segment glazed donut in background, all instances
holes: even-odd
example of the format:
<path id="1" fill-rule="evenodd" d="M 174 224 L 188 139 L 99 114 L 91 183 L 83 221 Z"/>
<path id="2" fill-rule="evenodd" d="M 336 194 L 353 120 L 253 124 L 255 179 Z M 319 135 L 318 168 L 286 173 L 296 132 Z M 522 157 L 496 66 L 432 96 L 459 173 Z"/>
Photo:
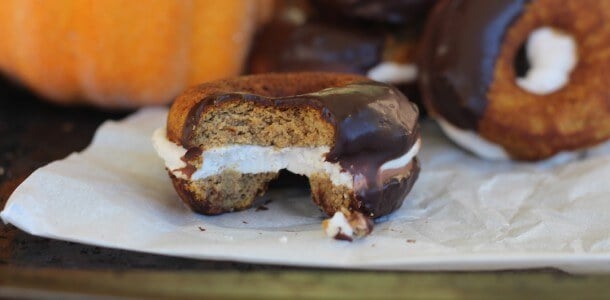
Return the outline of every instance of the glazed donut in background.
<path id="1" fill-rule="evenodd" d="M 349 26 L 318 21 L 309 21 L 303 24 L 296 24 L 280 20 L 271 22 L 260 31 L 255 40 L 249 59 L 249 71 L 254 74 L 273 72 L 324 71 L 350 73 L 364 75 L 374 80 L 389 83 L 398 86 L 403 93 L 412 101 L 416 102 L 419 97 L 416 81 L 417 75 L 417 69 L 415 65 L 417 33 L 415 29 L 392 34 L 374 29 L 366 29 Z"/>
<path id="2" fill-rule="evenodd" d="M 282 9 L 275 9 L 278 13 L 275 20 L 260 29 L 255 39 L 249 58 L 249 73 L 316 71 L 342 72 L 365 75 L 374 80 L 396 85 L 407 97 L 422 109 L 417 82 L 416 53 L 425 17 L 435 0 L 387 1 L 338 1 L 312 1 L 308 3 L 299 2 L 295 5 L 287 5 Z"/>
<path id="3" fill-rule="evenodd" d="M 170 110 L 166 128 L 156 131 L 153 140 L 158 153 L 164 160 L 175 187 L 182 200 L 195 211 L 204 214 L 216 214 L 249 208 L 256 197 L 262 195 L 281 169 L 309 177 L 313 201 L 329 216 L 339 212 L 346 216 L 356 212 L 354 220 L 366 220 L 389 214 L 399 208 L 419 175 L 419 163 L 415 157 L 420 145 L 417 120 L 419 110 L 394 87 L 354 75 L 330 73 L 287 73 L 254 75 L 206 83 L 187 91 L 176 99 Z"/>
<path id="4" fill-rule="evenodd" d="M 421 47 L 420 68 L 420 86 L 427 110 L 437 120 L 446 134 L 461 146 L 485 158 L 500 159 L 538 160 L 548 158 L 560 152 L 578 150 L 604 142 L 610 137 L 610 24 L 610 0 L 561 1 L 545 0 L 528 1 L 502 0 L 495 1 L 477 0 L 464 1 L 442 0 L 435 7 L 428 20 Z"/>

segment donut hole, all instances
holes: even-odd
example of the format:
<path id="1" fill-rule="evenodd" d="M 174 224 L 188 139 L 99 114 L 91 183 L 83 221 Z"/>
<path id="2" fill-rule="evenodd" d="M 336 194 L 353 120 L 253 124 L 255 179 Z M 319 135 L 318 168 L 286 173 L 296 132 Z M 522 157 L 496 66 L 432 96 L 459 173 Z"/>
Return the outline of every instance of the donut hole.
<path id="1" fill-rule="evenodd" d="M 526 43 L 523 43 L 521 47 L 518 50 L 516 54 L 514 62 L 514 66 L 515 74 L 517 78 L 523 78 L 528 74 L 526 73 L 530 70 L 531 66 L 527 58 Z"/>
<path id="2" fill-rule="evenodd" d="M 524 53 L 518 52 L 515 61 L 515 72 L 517 75 L 516 84 L 527 92 L 539 95 L 544 95 L 553 93 L 564 87 L 569 81 L 570 75 L 577 63 L 577 55 L 575 38 L 568 33 L 552 27 L 545 26 L 532 31 L 522 48 Z"/>

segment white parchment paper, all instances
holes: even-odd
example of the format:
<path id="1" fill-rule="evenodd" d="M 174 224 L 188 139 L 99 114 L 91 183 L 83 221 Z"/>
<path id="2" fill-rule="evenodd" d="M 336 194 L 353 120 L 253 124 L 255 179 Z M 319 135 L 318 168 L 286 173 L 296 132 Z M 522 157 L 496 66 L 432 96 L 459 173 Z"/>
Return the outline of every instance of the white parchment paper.
<path id="1" fill-rule="evenodd" d="M 110 247 L 194 258 L 228 260 L 258 263 L 349 268 L 419 270 L 479 270 L 554 267 L 572 272 L 610 272 L 610 145 L 599 147 L 579 156 L 562 155 L 552 160 L 540 163 L 487 162 L 478 159 L 453 146 L 430 121 L 422 124 L 423 147 L 419 155 L 422 165 L 420 178 L 400 210 L 378 221 L 371 236 L 351 243 L 336 241 L 324 236 L 320 224 L 323 216 L 313 204 L 306 189 L 271 190 L 268 210 L 251 210 L 211 217 L 191 213 L 178 199 L 164 170 L 163 163 L 155 154 L 150 141 L 153 130 L 164 125 L 167 110 L 149 107 L 120 122 L 106 122 L 98 130 L 91 145 L 85 150 L 39 169 L 17 188 L 0 215 L 3 220 L 35 235 Z"/>

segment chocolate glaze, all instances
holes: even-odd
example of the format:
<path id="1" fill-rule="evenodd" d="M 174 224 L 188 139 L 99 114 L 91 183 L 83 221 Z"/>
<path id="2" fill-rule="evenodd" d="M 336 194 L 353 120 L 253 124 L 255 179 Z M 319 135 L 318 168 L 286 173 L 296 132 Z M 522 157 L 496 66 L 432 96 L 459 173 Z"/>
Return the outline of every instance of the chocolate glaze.
<path id="1" fill-rule="evenodd" d="M 334 146 L 327 155 L 327 161 L 339 163 L 343 169 L 354 175 L 354 184 L 356 204 L 352 207 L 371 217 L 377 217 L 387 214 L 400 207 L 406 195 L 417 177 L 419 166 L 415 159 L 416 166 L 408 177 L 399 179 L 395 178 L 389 179 L 380 177 L 380 167 L 386 162 L 399 157 L 406 153 L 419 138 L 419 128 L 417 123 L 418 113 L 417 107 L 406 99 L 394 86 L 372 82 L 356 83 L 302 95 L 274 98 L 248 93 L 233 93 L 208 96 L 193 107 L 183 132 L 182 145 L 191 146 L 192 130 L 202 113 L 212 106 L 231 101 L 248 101 L 260 105 L 280 108 L 309 106 L 319 110 L 324 118 L 336 128 L 335 141 Z"/>
<path id="2" fill-rule="evenodd" d="M 400 25 L 416 23 L 424 19 L 430 9 L 436 1 L 434 0 L 314 0 L 312 2 L 319 10 L 322 15 L 330 18 L 337 19 L 337 14 L 352 19 L 392 24 L 395 25 Z"/>
<path id="3" fill-rule="evenodd" d="M 190 147 L 181 159 L 183 161 L 187 163 L 194 160 L 198 159 L 201 155 L 202 153 L 202 149 L 198 147 Z"/>
<path id="4" fill-rule="evenodd" d="M 385 215 L 398 209 L 402 204 L 402 200 L 398 201 L 392 201 L 392 199 L 403 199 L 408 195 L 419 175 L 420 167 L 419 159 L 413 158 L 411 172 L 408 176 L 401 178 L 396 177 L 386 181 L 383 185 L 383 188 L 378 188 L 368 191 L 366 196 L 370 199 L 382 199 L 379 201 L 373 201 L 363 202 L 364 206 L 361 210 L 365 212 L 368 212 L 369 216 L 377 217 Z"/>
<path id="5" fill-rule="evenodd" d="M 197 168 L 193 163 L 193 161 L 199 159 L 201 156 L 202 152 L 203 152 L 201 148 L 197 147 L 190 147 L 184 155 L 184 156 L 180 158 L 182 161 L 186 163 L 186 166 L 184 167 L 173 170 L 174 171 L 180 172 L 187 176 L 189 179 L 191 178 L 193 173 L 196 172 Z"/>
<path id="6" fill-rule="evenodd" d="M 476 130 L 478 122 L 485 112 L 487 101 L 487 91 L 492 82 L 496 60 L 500 52 L 504 36 L 508 28 L 523 12 L 528 0 L 443 0 L 438 3 L 430 16 L 424 33 L 419 64 L 420 76 L 420 88 L 427 108 L 459 128 Z"/>
<path id="7" fill-rule="evenodd" d="M 367 84 L 372 88 L 362 89 L 359 85 L 352 91 L 348 91 L 344 93 L 336 93 L 330 89 L 327 93 L 321 92 L 325 99 L 325 105 L 332 114 L 337 128 L 335 145 L 327 155 L 327 160 L 331 162 L 338 162 L 343 169 L 354 175 L 355 196 L 362 204 L 360 210 L 372 216 L 377 216 L 389 213 L 399 206 L 403 198 L 395 194 L 407 187 L 387 181 L 380 176 L 380 167 L 386 162 L 405 154 L 419 138 L 417 122 L 418 115 L 416 106 L 407 100 L 396 88 L 381 84 Z M 400 203 L 390 199 L 400 199 Z M 350 106 L 345 105 L 350 102 Z"/>
<path id="8" fill-rule="evenodd" d="M 328 71 L 364 74 L 371 68 L 380 62 L 384 43 L 384 36 L 360 30 L 347 29 L 316 22 L 312 22 L 301 25 L 297 25 L 281 21 L 277 21 L 269 24 L 263 29 L 255 41 L 250 58 L 250 73 L 286 72 L 291 71 Z"/>

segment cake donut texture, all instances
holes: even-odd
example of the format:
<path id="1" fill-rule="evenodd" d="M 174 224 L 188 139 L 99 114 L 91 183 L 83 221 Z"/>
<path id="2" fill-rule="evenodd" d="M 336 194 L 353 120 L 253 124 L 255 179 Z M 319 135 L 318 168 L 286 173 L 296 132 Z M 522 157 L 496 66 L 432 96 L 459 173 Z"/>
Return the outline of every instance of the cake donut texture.
<path id="1" fill-rule="evenodd" d="M 435 6 L 426 26 L 419 65 L 420 73 L 420 86 L 426 108 L 440 123 L 445 132 L 459 144 L 481 156 L 494 159 L 509 158 L 527 160 L 545 159 L 563 151 L 577 150 L 603 142 L 610 137 L 610 35 L 610 0 L 559 1 L 549 0 L 524 1 L 520 0 L 500 0 L 494 1 L 478 0 L 464 1 L 442 0 Z"/>
<path id="2" fill-rule="evenodd" d="M 166 133 L 162 128 L 156 132 L 153 141 L 159 154 L 164 160 L 175 187 L 182 200 L 196 212 L 212 215 L 249 208 L 257 196 L 262 195 L 281 169 L 307 176 L 310 182 L 313 200 L 328 216 L 342 210 L 360 212 L 370 219 L 385 215 L 399 208 L 419 175 L 419 163 L 415 157 L 420 145 L 417 121 L 418 109 L 392 86 L 372 81 L 360 76 L 328 73 L 287 73 L 246 76 L 207 83 L 187 91 L 176 99 L 169 112 Z"/>

